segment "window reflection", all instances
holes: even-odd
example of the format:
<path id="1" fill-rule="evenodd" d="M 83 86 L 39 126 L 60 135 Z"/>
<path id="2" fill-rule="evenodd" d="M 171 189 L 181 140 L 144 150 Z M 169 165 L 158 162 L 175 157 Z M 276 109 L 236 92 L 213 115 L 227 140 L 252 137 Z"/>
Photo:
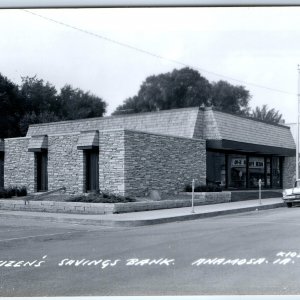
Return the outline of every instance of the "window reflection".
<path id="1" fill-rule="evenodd" d="M 249 188 L 254 188 L 258 187 L 259 183 L 259 180 L 261 180 L 262 187 L 263 186 L 265 186 L 264 173 L 264 158 L 262 157 L 249 157 Z"/>
<path id="2" fill-rule="evenodd" d="M 228 158 L 228 187 L 235 188 L 246 188 L 246 156 L 244 155 L 229 155 Z"/>

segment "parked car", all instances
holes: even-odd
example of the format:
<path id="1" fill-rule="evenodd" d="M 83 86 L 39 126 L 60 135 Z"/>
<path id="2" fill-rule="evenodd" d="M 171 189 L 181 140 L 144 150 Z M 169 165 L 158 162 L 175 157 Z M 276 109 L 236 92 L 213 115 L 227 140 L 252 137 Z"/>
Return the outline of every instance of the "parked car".
<path id="1" fill-rule="evenodd" d="M 300 202 L 300 180 L 296 180 L 298 181 L 295 181 L 294 187 L 289 189 L 285 189 L 283 192 L 283 199 L 287 206 L 288 207 L 292 207 L 294 203 Z"/>

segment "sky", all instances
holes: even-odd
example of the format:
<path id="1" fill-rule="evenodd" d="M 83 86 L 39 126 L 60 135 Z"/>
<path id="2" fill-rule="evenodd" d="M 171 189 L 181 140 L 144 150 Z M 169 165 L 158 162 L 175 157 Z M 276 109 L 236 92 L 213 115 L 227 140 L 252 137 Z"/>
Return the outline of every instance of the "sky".
<path id="1" fill-rule="evenodd" d="M 296 122 L 297 114 L 298 74 L 297 66 L 300 62 L 300 7 L 233 7 L 187 8 L 134 8 L 32 9 L 26 11 L 21 9 L 0 10 L 0 73 L 19 85 L 23 76 L 36 76 L 49 82 L 59 89 L 69 83 L 75 88 L 80 88 L 100 97 L 108 103 L 106 115 L 110 115 L 126 98 L 136 95 L 140 86 L 147 76 L 163 73 L 182 68 L 184 63 L 197 70 L 210 81 L 226 80 L 232 84 L 245 86 L 252 96 L 250 103 L 251 108 L 265 104 L 281 112 L 286 123 Z M 128 45 L 165 58 L 159 58 L 119 44 Z"/>

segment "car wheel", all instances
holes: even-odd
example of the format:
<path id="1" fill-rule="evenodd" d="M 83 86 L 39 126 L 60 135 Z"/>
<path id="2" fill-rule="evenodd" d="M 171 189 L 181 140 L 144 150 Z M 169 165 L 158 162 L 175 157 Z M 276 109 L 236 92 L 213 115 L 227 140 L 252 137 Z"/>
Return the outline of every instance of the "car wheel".
<path id="1" fill-rule="evenodd" d="M 291 202 L 287 202 L 286 204 L 288 208 L 291 208 L 293 204 Z"/>

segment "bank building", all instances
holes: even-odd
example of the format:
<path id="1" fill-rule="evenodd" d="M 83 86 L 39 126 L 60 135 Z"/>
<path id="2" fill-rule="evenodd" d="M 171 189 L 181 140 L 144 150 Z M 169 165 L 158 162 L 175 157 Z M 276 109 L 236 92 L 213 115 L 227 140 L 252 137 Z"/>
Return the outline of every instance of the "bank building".
<path id="1" fill-rule="evenodd" d="M 26 186 L 29 193 L 55 190 L 65 186 L 67 194 L 79 194 L 98 190 L 125 196 L 144 196 L 151 190 L 157 190 L 161 193 L 172 194 L 180 192 L 195 179 L 196 185 L 212 183 L 219 185 L 225 190 L 257 189 L 260 178 L 264 189 L 280 189 L 291 186 L 295 172 L 295 144 L 289 126 L 270 123 L 219 111 L 212 108 L 194 107 L 162 111 L 48 123 L 31 125 L 25 137 L 4 139 L 0 141 L 0 187 L 16 186 Z"/>

